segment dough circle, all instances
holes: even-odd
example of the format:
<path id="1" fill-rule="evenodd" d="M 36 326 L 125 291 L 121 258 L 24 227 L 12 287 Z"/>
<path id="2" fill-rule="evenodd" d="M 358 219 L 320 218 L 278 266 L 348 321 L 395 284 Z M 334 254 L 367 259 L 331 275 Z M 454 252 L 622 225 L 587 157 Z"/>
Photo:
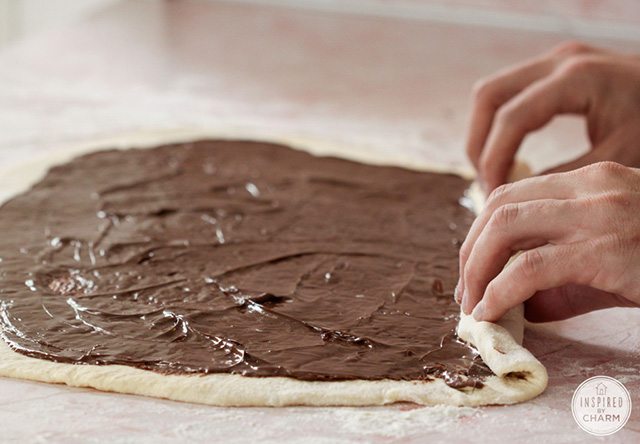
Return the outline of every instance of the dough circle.
<path id="1" fill-rule="evenodd" d="M 497 323 L 477 322 L 471 317 L 462 314 L 458 329 L 459 337 L 477 347 L 484 361 L 496 375 L 487 378 L 483 388 L 454 389 L 445 384 L 441 378 L 431 381 L 362 380 L 346 381 L 303 381 L 286 377 L 247 377 L 233 374 L 191 375 L 166 375 L 121 365 L 77 365 L 60 363 L 28 357 L 13 351 L 4 341 L 0 339 L 0 376 L 93 388 L 104 391 L 141 395 L 195 403 L 222 406 L 287 406 L 291 405 L 346 406 L 380 405 L 403 401 L 426 405 L 443 404 L 461 406 L 474 406 L 490 404 L 510 404 L 527 400 L 540 394 L 547 385 L 547 373 L 545 367 L 528 351 L 521 346 L 524 324 L 523 307 L 519 306 L 512 310 Z M 169 143 L 186 142 L 205 138 L 255 140 L 279 143 L 320 156 L 332 155 L 370 164 L 394 165 L 424 171 L 455 173 L 469 179 L 474 173 L 466 169 L 453 169 L 444 165 L 421 163 L 397 155 L 383 154 L 295 136 L 279 137 L 262 134 L 249 134 L 245 131 L 219 133 L 197 130 L 181 130 L 168 132 L 131 134 L 69 148 L 0 175 L 0 204 L 29 187 L 41 179 L 50 167 L 65 162 L 78 155 L 107 148 L 151 147 Z M 470 193 L 476 209 L 481 207 L 480 194 Z"/>

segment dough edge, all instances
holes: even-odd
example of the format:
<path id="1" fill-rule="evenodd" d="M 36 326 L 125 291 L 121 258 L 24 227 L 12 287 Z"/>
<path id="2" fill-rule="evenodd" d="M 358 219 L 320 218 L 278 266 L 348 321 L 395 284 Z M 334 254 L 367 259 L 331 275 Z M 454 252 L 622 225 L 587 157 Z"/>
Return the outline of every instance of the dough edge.
<path id="1" fill-rule="evenodd" d="M 546 369 L 531 353 L 521 346 L 524 324 L 523 306 L 513 309 L 497 323 L 478 322 L 463 313 L 457 330 L 460 338 L 476 346 L 484 361 L 496 375 L 486 378 L 481 389 L 470 388 L 456 389 L 450 387 L 441 379 L 427 381 L 363 380 L 341 381 L 303 381 L 286 377 L 248 377 L 231 374 L 191 375 L 166 375 L 121 365 L 79 365 L 59 363 L 28 357 L 13 351 L 4 340 L 0 341 L 0 376 L 98 389 L 104 391 L 132 394 L 215 406 L 367 406 L 406 402 L 427 405 L 477 406 L 491 404 L 511 404 L 531 399 L 545 390 L 548 380 Z M 38 182 L 52 166 L 66 162 L 79 155 L 107 148 L 141 148 L 206 139 L 251 140 L 279 143 L 320 156 L 335 156 L 370 164 L 399 166 L 416 170 L 456 174 L 466 178 L 473 177 L 473 170 L 417 161 L 407 157 L 382 153 L 294 135 L 278 136 L 271 134 L 249 133 L 246 129 L 219 131 L 196 129 L 137 132 L 74 146 L 52 153 L 28 164 L 2 173 L 0 177 L 0 204 Z M 468 195 L 477 212 L 483 203 L 482 194 L 474 184 Z"/>

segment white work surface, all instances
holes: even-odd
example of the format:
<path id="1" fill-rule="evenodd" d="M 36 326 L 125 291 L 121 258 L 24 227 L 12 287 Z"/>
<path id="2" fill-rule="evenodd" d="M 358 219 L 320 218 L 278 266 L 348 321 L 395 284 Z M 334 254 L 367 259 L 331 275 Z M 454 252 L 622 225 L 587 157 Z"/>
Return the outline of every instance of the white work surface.
<path id="1" fill-rule="evenodd" d="M 127 133 L 169 131 L 188 128 L 231 129 L 268 135 L 290 134 L 344 143 L 376 151 L 396 152 L 457 165 L 465 164 L 463 141 L 470 88 L 474 80 L 510 63 L 546 50 L 568 36 L 521 32 L 416 21 L 309 12 L 221 3 L 129 1 L 118 5 L 80 25 L 36 37 L 0 51 L 0 169 L 11 168 L 52 150 Z M 217 408 L 0 378 L 0 442 L 48 442 L 57 443 L 126 442 L 440 442 L 488 441 L 493 442 L 640 442 L 640 309 L 613 309 L 551 324 L 526 326 L 525 344 L 547 367 L 550 378 L 548 389 L 537 398 L 519 405 L 463 408 L 399 405 L 375 408 Z M 612 375 L 627 386 L 635 403 L 631 418 L 625 429 L 607 438 L 595 438 L 580 430 L 572 418 L 570 403 L 573 391 L 584 379 L 596 375 Z M 586 148 L 582 126 L 567 120 L 526 141 L 525 156 L 537 170 Z M 640 52 L 640 43 L 594 42 L 616 48 Z"/>

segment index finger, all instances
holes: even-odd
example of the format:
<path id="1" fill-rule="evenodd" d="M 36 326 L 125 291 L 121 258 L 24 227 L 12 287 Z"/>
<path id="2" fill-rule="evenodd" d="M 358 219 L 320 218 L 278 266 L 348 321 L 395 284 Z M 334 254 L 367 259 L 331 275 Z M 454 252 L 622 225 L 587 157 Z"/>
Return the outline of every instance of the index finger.
<path id="1" fill-rule="evenodd" d="M 554 62 L 550 56 L 546 55 L 506 69 L 487 79 L 477 82 L 474 87 L 471 115 L 466 145 L 469 158 L 477 169 L 479 165 L 480 156 L 490 132 L 496 112 L 499 108 L 533 82 L 549 74 L 554 66 Z"/>
<path id="2" fill-rule="evenodd" d="M 504 186 L 495 190 L 489 197 L 484 207 L 472 225 L 460 249 L 460 273 L 463 275 L 467 261 L 476 242 L 494 213 L 501 206 L 529 201 L 547 199 L 570 199 L 578 196 L 579 177 L 575 174 L 563 173 L 527 178 Z"/>
<path id="3" fill-rule="evenodd" d="M 525 301 L 538 292 L 570 284 L 591 285 L 593 270 L 598 268 L 594 262 L 599 259 L 584 241 L 578 243 L 559 245 L 547 245 L 523 252 L 494 279 L 490 282 L 485 291 L 482 300 L 477 304 L 472 313 L 473 317 L 479 321 L 496 321 L 513 307 Z"/>
<path id="4" fill-rule="evenodd" d="M 506 181 L 517 151 L 525 136 L 530 132 L 540 128 L 549 122 L 555 115 L 567 113 L 583 113 L 587 110 L 589 103 L 589 92 L 584 87 L 580 77 L 571 72 L 561 71 L 534 83 L 502 107 L 491 130 L 485 147 L 480 156 L 479 174 L 486 186 L 485 192 L 491 191 Z"/>

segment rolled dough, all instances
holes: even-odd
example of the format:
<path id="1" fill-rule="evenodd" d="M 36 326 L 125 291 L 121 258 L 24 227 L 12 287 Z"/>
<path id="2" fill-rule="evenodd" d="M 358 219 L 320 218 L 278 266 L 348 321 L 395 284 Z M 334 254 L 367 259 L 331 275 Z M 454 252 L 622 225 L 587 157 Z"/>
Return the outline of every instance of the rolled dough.
<path id="1" fill-rule="evenodd" d="M 477 347 L 484 361 L 496 375 L 487 378 L 483 388 L 453 389 L 439 379 L 428 381 L 363 380 L 347 381 L 305 381 L 284 377 L 247 377 L 233 374 L 191 375 L 166 375 L 119 365 L 78 365 L 57 363 L 25 356 L 11 350 L 4 341 L 0 341 L 0 376 L 94 388 L 99 390 L 148 396 L 195 403 L 224 406 L 281 406 L 296 405 L 335 406 L 380 405 L 403 401 L 426 405 L 443 404 L 462 406 L 517 403 L 535 397 L 545 389 L 547 382 L 547 370 L 532 354 L 521 346 L 524 326 L 523 307 L 519 306 L 512 310 L 497 323 L 477 322 L 471 317 L 462 314 L 458 329 L 459 337 Z M 395 165 L 417 170 L 454 173 L 470 179 L 474 173 L 466 169 L 454 169 L 445 165 L 417 163 L 411 159 L 377 153 L 299 137 L 276 137 L 258 134 L 248 135 L 246 131 L 222 134 L 196 130 L 131 134 L 65 149 L 14 170 L 0 173 L 0 203 L 25 190 L 42 178 L 49 168 L 81 154 L 107 148 L 151 147 L 169 143 L 209 138 L 252 139 L 280 143 L 321 156 L 331 155 L 371 164 Z M 475 203 L 476 210 L 482 206 L 481 193 L 471 192 L 469 196 Z"/>

